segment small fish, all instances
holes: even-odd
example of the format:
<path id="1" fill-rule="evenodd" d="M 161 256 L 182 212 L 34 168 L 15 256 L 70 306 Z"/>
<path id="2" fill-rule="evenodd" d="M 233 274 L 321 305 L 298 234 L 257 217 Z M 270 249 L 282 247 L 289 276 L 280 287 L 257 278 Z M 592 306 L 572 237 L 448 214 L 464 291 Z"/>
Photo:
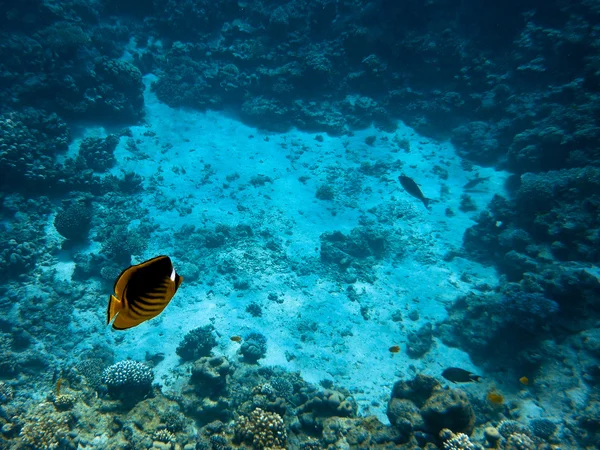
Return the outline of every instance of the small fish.
<path id="1" fill-rule="evenodd" d="M 504 397 L 499 393 L 494 391 L 490 391 L 487 395 L 487 400 L 491 403 L 495 405 L 502 405 L 504 402 Z"/>
<path id="2" fill-rule="evenodd" d="M 122 330 L 134 327 L 145 321 L 157 316 L 164 310 L 175 294 L 184 279 L 177 274 L 168 256 L 159 256 L 140 264 L 129 267 L 120 274 L 115 283 L 114 294 L 110 296 L 107 312 L 107 326 L 114 319 L 112 327 L 117 330 Z"/>
<path id="3" fill-rule="evenodd" d="M 229 339 L 234 342 L 240 343 L 242 340 L 241 336 L 239 336 L 235 335 L 237 336 L 233 336 Z"/>
<path id="4" fill-rule="evenodd" d="M 389 351 L 392 353 L 396 353 L 400 352 L 400 346 L 396 345 L 389 347 Z"/>
<path id="5" fill-rule="evenodd" d="M 452 367 L 444 370 L 442 376 L 446 379 L 454 383 L 476 382 L 480 381 L 481 377 L 461 368 Z"/>
<path id="6" fill-rule="evenodd" d="M 524 385 L 527 386 L 529 385 L 529 381 L 528 377 L 522 376 L 524 377 L 519 378 L 519 382 Z"/>
<path id="7" fill-rule="evenodd" d="M 63 374 L 62 368 L 58 367 L 55 367 L 54 372 L 53 370 L 52 384 L 55 384 L 62 376 L 62 372 Z"/>
<path id="8" fill-rule="evenodd" d="M 156 353 L 151 353 L 147 351 L 145 355 L 145 361 L 150 363 L 154 366 L 155 366 L 159 363 L 165 359 L 165 357 L 164 353 L 160 352 Z"/>
<path id="9" fill-rule="evenodd" d="M 429 209 L 429 204 L 431 199 L 425 197 L 416 182 L 410 178 L 402 174 L 398 177 L 399 181 L 402 186 L 406 191 L 408 193 L 412 196 L 422 201 L 426 208 Z"/>
<path id="10" fill-rule="evenodd" d="M 63 378 L 59 378 L 56 382 L 55 387 L 55 396 L 57 397 L 61 395 L 61 387 L 63 383 Z"/>
<path id="11" fill-rule="evenodd" d="M 463 187 L 465 189 L 472 189 L 484 181 L 488 180 L 491 177 L 476 177 L 476 178 L 469 180 L 468 181 Z"/>

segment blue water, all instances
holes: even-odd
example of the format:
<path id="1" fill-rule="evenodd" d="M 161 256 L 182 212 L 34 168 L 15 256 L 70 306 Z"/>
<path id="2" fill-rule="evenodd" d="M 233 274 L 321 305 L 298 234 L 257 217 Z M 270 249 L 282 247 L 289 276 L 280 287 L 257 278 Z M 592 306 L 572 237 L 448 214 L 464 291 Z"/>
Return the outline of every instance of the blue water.
<path id="1" fill-rule="evenodd" d="M 344 449 L 599 448 L 599 237 L 600 173 L 598 169 L 598 7 L 595 2 L 512 2 L 484 7 L 477 2 L 413 1 L 221 2 L 155 0 L 143 3 L 37 0 L 29 2 L 0 2 L 0 93 L 0 449 Z M 120 332 L 107 325 L 107 302 L 122 271 L 159 255 L 168 255 L 184 281 L 161 315 Z M 441 374 L 449 367 L 462 368 L 468 379 L 449 379 Z M 400 174 L 414 180 L 417 192 L 398 182 Z"/>

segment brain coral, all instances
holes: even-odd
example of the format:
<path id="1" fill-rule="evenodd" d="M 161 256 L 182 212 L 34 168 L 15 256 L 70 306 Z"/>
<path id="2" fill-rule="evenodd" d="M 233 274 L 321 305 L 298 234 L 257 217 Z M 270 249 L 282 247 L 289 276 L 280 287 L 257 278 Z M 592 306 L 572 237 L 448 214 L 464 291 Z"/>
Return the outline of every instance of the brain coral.
<path id="1" fill-rule="evenodd" d="M 266 355 L 267 345 L 267 340 L 265 336 L 259 333 L 250 333 L 246 338 L 240 349 L 243 359 L 243 361 L 252 364 L 256 364 L 258 360 L 262 358 Z"/>
<path id="2" fill-rule="evenodd" d="M 61 208 L 57 214 L 54 221 L 54 225 L 56 229 L 61 235 L 67 239 L 75 241 L 86 239 L 90 228 L 92 216 L 91 208 L 82 202 L 78 202 L 66 207 Z"/>

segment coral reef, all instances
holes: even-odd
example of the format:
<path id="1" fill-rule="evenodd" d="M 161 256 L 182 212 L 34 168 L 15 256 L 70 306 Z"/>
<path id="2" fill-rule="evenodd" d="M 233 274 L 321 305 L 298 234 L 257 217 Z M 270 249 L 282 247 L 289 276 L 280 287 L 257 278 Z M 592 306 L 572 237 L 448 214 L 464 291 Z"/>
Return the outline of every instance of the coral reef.
<path id="1" fill-rule="evenodd" d="M 532 2 L 341 0 L 254 2 L 232 0 L 62 1 L 27 0 L 7 3 L 0 17 L 0 206 L 0 376 L 0 448 L 227 448 L 269 445 L 232 425 L 251 427 L 254 415 L 280 418 L 285 440 L 269 439 L 273 447 L 389 449 L 405 443 L 412 448 L 474 448 L 483 437 L 498 448 L 536 448 L 565 439 L 577 440 L 575 447 L 598 448 L 599 400 L 594 390 L 600 379 L 598 323 L 600 288 L 600 120 L 600 8 L 595 0 Z M 251 332 L 239 346 L 240 362 L 213 355 L 219 334 L 210 326 L 190 331 L 176 350 L 183 363 L 163 385 L 175 391 L 182 378 L 183 392 L 163 394 L 152 386 L 152 370 L 133 361 L 114 364 L 111 358 L 70 359 L 89 336 L 120 350 L 129 338 L 98 333 L 102 315 L 96 299 L 128 264 L 177 241 L 172 250 L 190 280 L 209 295 L 223 296 L 259 331 L 274 310 L 279 314 L 298 309 L 298 347 L 280 352 L 291 362 L 324 335 L 340 358 L 357 340 L 361 320 L 378 325 L 387 318 L 384 302 L 406 301 L 400 285 L 393 299 L 378 299 L 377 280 L 405 256 L 449 273 L 448 295 L 455 288 L 459 299 L 426 299 L 448 305 L 445 321 L 407 304 L 406 316 L 420 324 L 392 320 L 406 354 L 385 356 L 414 358 L 408 372 L 416 375 L 435 355 L 434 338 L 467 351 L 490 380 L 518 370 L 541 380 L 527 387 L 507 382 L 502 393 L 514 398 L 494 410 L 474 393 L 442 388 L 430 377 L 396 382 L 387 410 L 391 428 L 370 417 L 358 417 L 353 394 L 329 383 L 325 391 L 261 365 L 267 353 L 266 337 Z M 222 110 L 255 127 L 248 149 L 275 147 L 290 162 L 291 183 L 298 180 L 320 210 L 331 216 L 299 253 L 295 246 L 306 231 L 291 222 L 312 212 L 303 207 L 288 223 L 270 221 L 280 211 L 266 211 L 247 199 L 281 195 L 285 174 L 266 164 L 254 173 L 223 175 L 200 155 L 195 188 L 211 184 L 248 224 L 208 226 L 212 219 L 199 211 L 200 195 L 178 201 L 163 198 L 156 189 L 191 168 L 179 163 L 179 149 L 145 123 L 144 93 L 172 107 Z M 446 217 L 420 215 L 393 195 L 393 177 L 404 165 L 437 182 Z M 315 275 L 356 312 L 358 321 L 332 333 L 303 316 Z M 466 171 L 478 164 L 495 167 L 481 193 L 454 191 L 455 165 L 423 152 L 428 137 L 452 142 Z M 460 248 L 442 262 L 436 232 L 474 218 Z M 546 411 L 548 419 L 522 414 L 522 404 L 543 402 L 550 390 L 563 396 Z M 333 136 L 343 136 L 349 166 L 326 167 Z M 293 128 L 320 133 L 305 149 L 272 132 Z M 273 301 L 262 303 L 264 282 L 252 276 L 262 271 L 283 276 Z M 70 377 L 70 393 L 44 396 L 51 376 L 62 370 Z M 193 215 L 196 225 L 168 231 L 153 216 Z M 468 261 L 449 265 L 454 256 L 494 265 L 501 283 L 491 287 L 484 268 L 470 270 Z M 116 150 L 121 135 L 97 131 L 137 123 L 149 130 L 128 132 L 127 148 Z M 421 141 L 381 133 L 395 130 L 398 118 L 425 136 Z M 144 176 L 114 166 L 123 149 L 127 170 L 142 164 Z M 504 421 L 491 429 L 500 418 L 533 418 L 529 426 Z M 72 158 L 70 126 L 80 143 L 78 157 Z M 282 286 L 297 286 L 302 298 L 291 298 Z M 279 343 L 270 341 L 269 356 L 278 357 Z M 238 345 L 227 341 L 218 348 L 233 353 Z M 156 173 L 148 172 L 145 159 L 157 162 Z M 504 170 L 514 174 L 502 190 Z M 569 412 L 564 425 L 558 421 L 560 410 Z M 503 193 L 482 207 L 493 191 Z M 135 407 L 127 412 L 116 398 Z M 99 126 L 91 133 L 81 125 Z M 406 225 L 420 225 L 413 234 Z M 147 361 L 160 361 L 154 352 Z"/>
<path id="2" fill-rule="evenodd" d="M 66 151 L 70 138 L 69 130 L 66 124 L 57 114 L 31 108 L 27 108 L 20 112 L 6 112 L 0 116 L 0 169 L 4 175 L 1 182 L 4 189 L 14 190 L 41 189 L 47 189 L 56 190 L 60 188 L 62 176 L 60 169 L 56 171 L 55 156 L 59 153 Z"/>
<path id="3" fill-rule="evenodd" d="M 153 371 L 146 365 L 137 361 L 125 360 L 116 363 L 110 366 L 103 371 L 103 382 L 107 387 L 109 395 L 114 398 L 129 404 L 135 403 L 150 393 L 152 383 L 154 376 Z"/>
<path id="4" fill-rule="evenodd" d="M 164 393 L 156 388 L 153 396 L 137 397 L 134 391 L 144 385 L 146 391 L 151 381 L 151 371 L 138 362 L 123 361 L 106 368 L 106 382 L 128 391 L 123 395 L 134 396 L 136 401 L 127 403 L 125 408 L 109 396 L 100 395 L 73 370 L 65 374 L 68 380 L 68 393 L 58 391 L 49 395 L 46 402 L 17 405 L 18 414 L 5 415 L 2 408 L 14 408 L 15 401 L 0 406 L 1 442 L 11 449 L 24 448 L 73 448 L 74 443 L 90 446 L 98 438 L 97 431 L 102 428 L 102 446 L 108 448 L 136 447 L 163 449 L 183 448 L 218 449 L 243 448 L 262 450 L 292 448 L 318 449 L 333 448 L 354 448 L 385 449 L 410 447 L 479 450 L 482 433 L 480 428 L 468 436 L 474 425 L 472 410 L 463 391 L 443 389 L 433 378 L 422 375 L 395 384 L 388 407 L 388 414 L 393 426 L 385 425 L 373 416 L 357 417 L 357 404 L 347 391 L 320 390 L 306 382 L 297 374 L 291 374 L 278 367 L 262 367 L 229 361 L 224 357 L 203 357 L 194 363 L 187 385 L 180 391 Z M 547 448 L 547 439 L 535 435 L 527 425 L 513 420 L 505 420 L 493 428 L 487 422 L 483 436 L 494 448 L 509 449 Z M 548 423 L 540 420 L 536 426 L 546 431 L 540 434 L 556 433 Z M 104 359 L 100 351 L 94 350 L 95 358 Z M 91 353 L 85 361 L 91 361 Z"/>
<path id="5" fill-rule="evenodd" d="M 242 356 L 242 360 L 250 364 L 256 364 L 258 360 L 262 358 L 266 355 L 267 345 L 267 341 L 265 336 L 259 333 L 254 332 L 247 335 L 245 339 L 240 348 L 240 352 Z"/>
<path id="6" fill-rule="evenodd" d="M 471 442 L 468 435 L 461 433 L 454 433 L 448 429 L 444 429 L 440 431 L 440 436 L 443 441 L 443 450 L 483 450 L 483 447 L 481 445 Z"/>
<path id="7" fill-rule="evenodd" d="M 198 327 L 188 332 L 178 346 L 176 352 L 183 361 L 192 361 L 202 357 L 209 356 L 217 343 L 213 333 L 214 329 L 214 325 L 207 325 L 202 327 Z"/>
<path id="8" fill-rule="evenodd" d="M 232 369 L 227 359 L 223 357 L 208 357 L 204 356 L 195 361 L 192 368 L 191 383 L 196 385 L 196 390 L 200 395 L 207 396 L 213 396 L 219 393 L 225 388 L 227 380 L 227 376 Z"/>
<path id="9" fill-rule="evenodd" d="M 407 442 L 411 433 L 418 430 L 436 437 L 443 428 L 448 428 L 454 432 L 470 434 L 475 426 L 475 413 L 466 395 L 463 391 L 452 389 L 445 390 L 434 378 L 420 375 L 409 381 L 398 381 L 394 386 L 391 398 L 388 403 L 387 414 L 391 424 L 396 428 L 403 442 Z"/>
<path id="10" fill-rule="evenodd" d="M 132 255 L 138 255 L 143 252 L 147 246 L 147 238 L 144 237 L 142 228 L 129 230 L 123 225 L 107 225 L 104 230 L 99 231 L 99 238 L 103 239 L 101 253 L 106 256 L 109 261 L 113 261 L 117 265 L 130 265 Z M 112 273 L 108 280 L 115 281 Z M 120 272 L 117 268 L 116 276 Z"/>
<path id="11" fill-rule="evenodd" d="M 414 332 L 410 332 L 408 335 L 407 354 L 412 358 L 416 359 L 421 357 L 430 350 L 433 345 L 433 328 L 431 323 L 427 322 L 420 328 Z"/>
<path id="12" fill-rule="evenodd" d="M 326 389 L 325 391 L 317 393 L 314 397 L 310 399 L 299 409 L 302 414 L 309 412 L 314 416 L 335 416 L 344 417 L 356 415 L 357 406 L 353 399 L 347 397 L 343 393 Z"/>
<path id="13" fill-rule="evenodd" d="M 550 420 L 541 418 L 543 419 L 535 419 L 530 422 L 529 427 L 531 428 L 533 435 L 541 439 L 545 440 L 549 440 L 555 433 L 558 429 L 556 424 Z"/>
<path id="14" fill-rule="evenodd" d="M 42 404 L 25 417 L 20 433 L 20 438 L 21 448 L 32 449 L 47 449 L 70 448 L 68 445 L 71 441 L 69 434 L 71 424 L 73 420 L 69 413 L 58 413 L 48 404 Z"/>
<path id="15" fill-rule="evenodd" d="M 78 362 L 75 368 L 80 374 L 84 376 L 87 382 L 92 388 L 97 389 L 103 382 L 103 378 L 104 366 L 102 358 L 91 357 L 86 358 Z"/>
<path id="16" fill-rule="evenodd" d="M 239 441 L 251 444 L 253 449 L 260 450 L 281 450 L 286 448 L 287 435 L 284 422 L 281 416 L 276 413 L 264 411 L 259 408 L 257 408 L 247 416 L 242 416 L 237 419 L 235 425 L 235 433 L 236 437 Z"/>
<path id="17" fill-rule="evenodd" d="M 0 381 L 0 404 L 9 402 L 13 398 L 14 394 L 14 392 L 11 386 L 2 381 L 1 383 Z"/>
<path id="18" fill-rule="evenodd" d="M 372 268 L 385 254 L 388 244 L 388 233 L 376 227 L 359 227 L 353 229 L 348 237 L 339 231 L 323 233 L 320 237 L 321 245 L 320 256 L 323 263 L 337 267 L 341 274 L 348 275 L 346 282 L 350 282 L 354 278 L 359 277 L 367 281 L 373 281 Z"/>
<path id="19" fill-rule="evenodd" d="M 77 201 L 62 207 L 58 212 L 54 220 L 54 225 L 57 231 L 64 237 L 69 240 L 76 241 L 81 241 L 87 238 L 91 226 L 92 214 L 92 209 L 88 202 L 82 201 Z"/>
<path id="20" fill-rule="evenodd" d="M 119 137 L 115 135 L 110 135 L 105 138 L 96 138 L 92 137 L 84 139 L 81 143 L 76 163 L 84 168 L 88 168 L 97 172 L 104 172 L 115 165 L 114 151 L 119 142 Z"/>
<path id="21" fill-rule="evenodd" d="M 67 411 L 72 409 L 75 404 L 77 399 L 76 396 L 69 394 L 60 394 L 53 397 L 53 403 L 57 411 Z"/>

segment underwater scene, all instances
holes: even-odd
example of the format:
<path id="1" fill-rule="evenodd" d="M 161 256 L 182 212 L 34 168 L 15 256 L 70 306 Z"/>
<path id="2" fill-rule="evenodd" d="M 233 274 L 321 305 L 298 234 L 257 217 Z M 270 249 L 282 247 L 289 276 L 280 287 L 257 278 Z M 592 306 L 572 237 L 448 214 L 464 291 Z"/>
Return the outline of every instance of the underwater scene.
<path id="1" fill-rule="evenodd" d="M 547 450 L 600 449 L 600 0 L 0 0 L 0 450 L 144 450 L 384 450 Z"/>

